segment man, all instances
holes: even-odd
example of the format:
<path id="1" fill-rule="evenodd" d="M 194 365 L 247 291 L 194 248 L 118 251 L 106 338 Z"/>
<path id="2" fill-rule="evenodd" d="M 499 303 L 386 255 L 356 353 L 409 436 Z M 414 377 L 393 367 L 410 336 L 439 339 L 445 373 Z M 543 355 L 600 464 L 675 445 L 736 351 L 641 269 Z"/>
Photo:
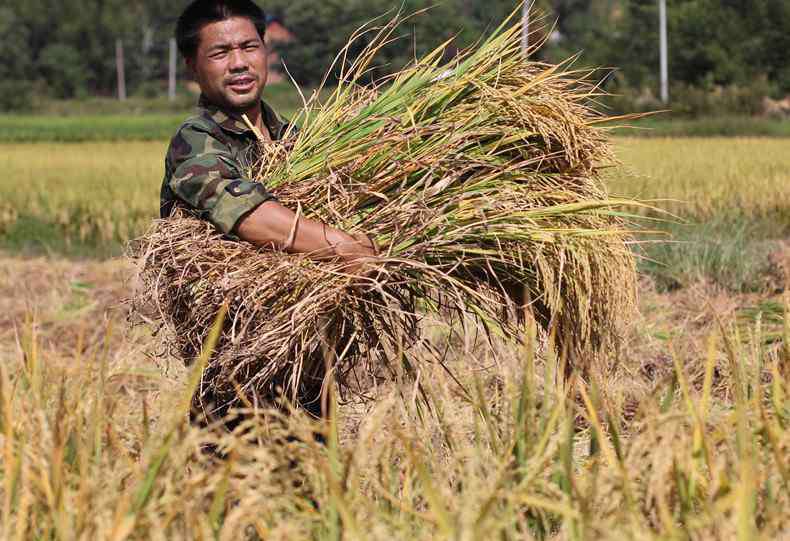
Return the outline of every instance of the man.
<path id="1" fill-rule="evenodd" d="M 347 263 L 348 272 L 357 272 L 376 251 L 373 243 L 365 236 L 356 237 L 317 221 L 298 216 L 279 202 L 263 185 L 246 177 L 250 165 L 260 156 L 256 135 L 243 119 L 243 114 L 266 140 L 279 140 L 288 128 L 261 98 L 267 79 L 267 53 L 264 41 L 266 15 L 252 0 L 194 0 L 178 19 L 176 34 L 178 47 L 201 90 L 198 115 L 187 120 L 172 139 L 166 158 L 166 170 L 161 192 L 161 216 L 168 217 L 176 205 L 186 207 L 211 223 L 226 236 L 270 248 L 306 254 L 317 260 L 338 259 Z M 307 376 L 295 404 L 314 416 L 322 416 L 320 392 L 323 377 L 323 373 Z M 193 418 L 203 425 L 208 419 L 204 418 L 210 397 L 196 397 L 195 402 L 200 414 L 193 413 Z M 274 405 L 280 397 L 263 397 Z M 225 415 L 223 410 L 213 410 L 214 416 Z"/>

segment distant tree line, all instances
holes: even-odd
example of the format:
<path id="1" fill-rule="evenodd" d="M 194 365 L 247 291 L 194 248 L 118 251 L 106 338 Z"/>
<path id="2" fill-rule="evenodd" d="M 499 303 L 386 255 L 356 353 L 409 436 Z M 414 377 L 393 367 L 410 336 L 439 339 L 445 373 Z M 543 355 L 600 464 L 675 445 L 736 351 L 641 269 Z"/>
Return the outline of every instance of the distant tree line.
<path id="1" fill-rule="evenodd" d="M 0 5 L 0 108 L 7 110 L 29 106 L 31 97 L 76 98 L 91 95 L 112 95 L 116 92 L 115 43 L 118 38 L 124 42 L 128 89 L 131 94 L 154 96 L 164 91 L 167 69 L 167 49 L 176 18 L 188 0 L 11 0 Z M 670 68 L 674 96 L 698 108 L 705 105 L 693 103 L 714 96 L 732 101 L 732 106 L 747 109 L 757 96 L 790 94 L 790 3 L 786 0 L 668 0 Z M 289 70 L 299 83 L 312 86 L 321 80 L 334 57 L 353 31 L 370 20 L 384 21 L 399 9 L 406 13 L 431 8 L 403 24 L 394 43 L 383 49 L 371 77 L 388 74 L 449 38 L 453 38 L 452 48 L 463 48 L 476 42 L 517 7 L 514 0 L 261 0 L 259 4 L 297 36 L 294 42 L 280 46 L 280 53 Z M 546 45 L 538 54 L 543 60 L 558 61 L 581 52 L 577 65 L 618 68 L 607 77 L 606 88 L 653 104 L 658 72 L 658 25 L 657 0 L 536 0 L 535 11 L 543 16 L 533 23 L 536 39 L 548 38 Z"/>
<path id="2" fill-rule="evenodd" d="M 89 95 L 110 95 L 116 91 L 115 44 L 117 39 L 123 40 L 127 53 L 125 57 L 129 86 L 137 92 L 146 92 L 147 88 L 166 77 L 167 48 L 177 8 L 172 0 L 143 0 L 132 2 L 121 0 L 12 0 L 0 6 L 0 107 L 11 108 L 24 105 L 31 94 L 45 95 L 54 98 L 77 98 Z"/>

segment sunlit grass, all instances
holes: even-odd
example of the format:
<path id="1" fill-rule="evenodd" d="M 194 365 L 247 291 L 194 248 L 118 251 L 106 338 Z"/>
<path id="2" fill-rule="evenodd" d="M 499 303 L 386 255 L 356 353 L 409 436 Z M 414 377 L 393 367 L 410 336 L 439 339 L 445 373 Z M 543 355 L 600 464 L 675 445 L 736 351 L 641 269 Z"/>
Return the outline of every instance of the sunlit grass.
<path id="1" fill-rule="evenodd" d="M 131 115 L 127 114 L 62 116 L 0 115 L 0 143 L 38 143 L 71 142 L 146 141 L 162 140 L 171 137 L 182 121 L 191 113 L 171 114 L 162 115 Z"/>

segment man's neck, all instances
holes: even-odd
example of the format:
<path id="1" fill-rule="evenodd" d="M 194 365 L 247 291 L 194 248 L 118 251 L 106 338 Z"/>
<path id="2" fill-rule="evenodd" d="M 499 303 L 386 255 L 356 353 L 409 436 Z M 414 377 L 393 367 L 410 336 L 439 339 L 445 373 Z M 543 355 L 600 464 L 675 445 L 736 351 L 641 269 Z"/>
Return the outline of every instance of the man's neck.
<path id="1" fill-rule="evenodd" d="M 244 110 L 232 109 L 225 108 L 214 103 L 207 99 L 205 95 L 201 95 L 199 102 L 203 106 L 217 109 L 232 118 L 241 121 L 245 115 L 254 129 L 253 131 L 257 131 L 256 135 L 260 134 L 266 141 L 271 141 L 272 137 L 264 118 L 264 112 L 261 100 L 257 100 L 256 104 Z"/>

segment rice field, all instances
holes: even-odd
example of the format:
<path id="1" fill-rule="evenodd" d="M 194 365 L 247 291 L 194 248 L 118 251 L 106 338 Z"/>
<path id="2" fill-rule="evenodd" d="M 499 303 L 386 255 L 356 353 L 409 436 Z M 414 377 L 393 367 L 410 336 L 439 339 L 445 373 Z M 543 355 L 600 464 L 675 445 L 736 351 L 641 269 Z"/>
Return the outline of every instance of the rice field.
<path id="1" fill-rule="evenodd" d="M 0 165 L 6 173 L 0 181 L 0 246 L 60 252 L 82 245 L 117 253 L 120 243 L 143 231 L 150 218 L 158 214 L 158 192 L 163 172 L 166 141 L 141 142 L 127 141 L 104 143 L 75 143 L 5 144 L 0 155 Z M 790 155 L 787 151 L 790 139 L 742 138 L 617 138 L 616 147 L 623 166 L 611 171 L 609 184 L 613 193 L 654 201 L 655 205 L 690 223 L 719 222 L 760 224 L 763 236 L 786 238 L 790 233 Z"/>
<path id="2" fill-rule="evenodd" d="M 1 147 L 0 164 L 7 172 L 0 185 L 0 242 L 10 248 L 69 253 L 73 247 L 88 246 L 99 252 L 116 251 L 124 241 L 143 230 L 158 211 L 158 192 L 164 169 L 164 158 L 167 142 L 153 142 L 8 144 Z"/>
<path id="3" fill-rule="evenodd" d="M 622 167 L 611 175 L 610 187 L 614 192 L 642 199 L 655 200 L 657 205 L 685 220 L 696 222 L 747 220 L 764 224 L 772 235 L 785 238 L 790 232 L 790 154 L 788 150 L 789 139 L 744 138 L 658 138 L 649 140 L 624 138 L 618 140 L 618 156 L 623 163 Z"/>
<path id="4" fill-rule="evenodd" d="M 781 539 L 790 537 L 790 338 L 785 297 L 790 250 L 762 255 L 780 270 L 769 286 L 748 294 L 723 287 L 703 273 L 667 291 L 657 290 L 658 272 L 643 277 L 639 317 L 628 326 L 620 352 L 599 367 L 591 381 L 560 382 L 556 357 L 531 339 L 524 348 L 456 336 L 440 321 L 430 322 L 437 342 L 449 336 L 450 366 L 461 387 L 437 367 L 427 366 L 417 379 L 379 388 L 373 405 L 337 396 L 337 422 L 325 428 L 328 445 L 314 443 L 310 431 L 318 428 L 300 416 L 269 423 L 253 423 L 245 435 L 217 436 L 190 428 L 184 416 L 195 377 L 172 359 L 146 326 L 129 328 L 123 300 L 129 296 L 131 270 L 123 260 L 95 257 L 117 253 L 122 242 L 143 229 L 157 210 L 166 142 L 3 144 L 0 161 L 6 173 L 0 181 L 0 409 L 0 538 L 31 539 L 519 539 Z M 691 223 L 727 223 L 709 234 L 731 233 L 736 225 L 760 223 L 727 259 L 718 254 L 716 269 L 741 266 L 745 251 L 767 239 L 786 247 L 790 238 L 790 158 L 787 139 L 622 139 L 616 141 L 623 168 L 611 171 L 610 185 L 616 193 L 654 200 Z M 206 443 L 220 444 L 229 458 L 221 461 L 198 451 Z M 680 261 L 665 269 L 675 272 L 692 254 L 673 251 Z M 61 255 L 91 255 L 88 259 L 67 259 Z"/>

